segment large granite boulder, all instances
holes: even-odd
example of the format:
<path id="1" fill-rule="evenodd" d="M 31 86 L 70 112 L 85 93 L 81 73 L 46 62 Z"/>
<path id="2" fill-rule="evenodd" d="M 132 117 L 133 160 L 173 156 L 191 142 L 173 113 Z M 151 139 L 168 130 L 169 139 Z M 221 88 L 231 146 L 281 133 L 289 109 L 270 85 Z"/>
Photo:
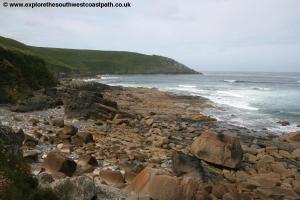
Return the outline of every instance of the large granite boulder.
<path id="1" fill-rule="evenodd" d="M 281 136 L 281 140 L 291 143 L 295 143 L 293 144 L 300 146 L 300 131 L 296 132 L 293 132 L 287 133 Z"/>
<path id="2" fill-rule="evenodd" d="M 198 158 L 188 155 L 185 154 L 181 152 L 174 151 L 172 157 L 172 169 L 175 175 L 178 176 L 188 176 L 190 177 L 203 179 L 205 178 L 204 175 L 203 166 L 202 168 L 201 162 Z"/>
<path id="3" fill-rule="evenodd" d="M 126 191 L 130 193 L 130 195 L 134 196 L 138 196 L 140 198 L 150 197 L 151 199 L 170 200 L 170 199 L 174 200 L 178 200 L 183 199 L 181 186 L 180 185 L 180 180 L 176 177 L 171 176 L 157 169 L 149 168 L 147 167 L 138 174 L 131 183 L 126 189 Z"/>
<path id="4" fill-rule="evenodd" d="M 76 161 L 75 163 L 72 159 L 68 158 L 65 156 L 60 152 L 50 152 L 44 160 L 42 164 L 42 168 L 46 170 L 45 171 L 54 176 L 64 176 L 64 175 L 68 176 L 72 176 L 76 170 L 77 166 Z"/>
<path id="5" fill-rule="evenodd" d="M 210 131 L 205 131 L 193 142 L 191 148 L 191 152 L 197 157 L 208 162 L 226 167 L 231 168 L 237 168 L 242 159 L 243 155 L 242 147 L 241 147 L 239 139 L 235 137 L 223 134 Z"/>

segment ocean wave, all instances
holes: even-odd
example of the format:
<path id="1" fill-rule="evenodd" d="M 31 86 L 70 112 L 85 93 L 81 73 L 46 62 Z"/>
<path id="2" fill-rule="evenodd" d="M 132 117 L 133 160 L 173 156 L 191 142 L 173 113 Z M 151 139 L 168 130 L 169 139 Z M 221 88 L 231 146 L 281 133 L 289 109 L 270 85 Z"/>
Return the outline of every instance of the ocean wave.
<path id="1" fill-rule="evenodd" d="M 82 81 L 89 82 L 98 81 L 100 80 L 95 78 L 91 78 L 89 79 L 85 79 Z"/>
<path id="2" fill-rule="evenodd" d="M 223 80 L 224 82 L 233 83 L 237 82 L 237 80 Z"/>
<path id="3" fill-rule="evenodd" d="M 210 96 L 209 99 L 218 104 L 225 105 L 235 108 L 240 109 L 254 111 L 260 110 L 258 108 L 251 106 L 250 106 L 248 102 L 242 101 L 239 99 L 234 99 L 236 100 L 229 98 L 224 98 L 216 96 Z"/>
<path id="4" fill-rule="evenodd" d="M 267 91 L 272 90 L 270 88 L 266 88 L 256 87 L 251 88 L 254 90 L 258 90 Z"/>
<path id="5" fill-rule="evenodd" d="M 226 91 L 218 91 L 215 93 L 220 94 L 221 94 L 221 97 L 225 97 L 223 96 L 228 97 L 232 97 L 243 98 L 244 96 L 243 95 L 232 92 Z"/>
<path id="6" fill-rule="evenodd" d="M 196 86 L 194 85 L 178 85 L 178 87 L 189 88 L 196 88 Z"/>
<path id="7" fill-rule="evenodd" d="M 101 76 L 100 79 L 106 80 L 117 79 L 120 77 L 112 76 Z"/>
<path id="8" fill-rule="evenodd" d="M 240 80 L 223 80 L 224 82 L 233 83 L 273 83 L 275 82 L 267 81 L 254 81 Z"/>

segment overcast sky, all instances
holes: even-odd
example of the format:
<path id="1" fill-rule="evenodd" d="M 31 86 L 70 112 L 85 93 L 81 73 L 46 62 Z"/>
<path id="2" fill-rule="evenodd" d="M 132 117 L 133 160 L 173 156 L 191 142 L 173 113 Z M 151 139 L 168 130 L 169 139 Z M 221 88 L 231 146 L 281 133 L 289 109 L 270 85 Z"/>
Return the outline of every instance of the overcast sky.
<path id="1" fill-rule="evenodd" d="M 130 0 L 132 7 L 128 8 L 47 8 L 24 9 L 16 8 L 4 8 L 1 3 L 5 1 L 26 2 L 23 0 L 0 0 L 0 35 L 12 38 L 34 46 L 73 48 L 105 50 L 119 50 L 161 55 L 173 58 L 199 71 L 296 71 L 300 72 L 300 0 L 134 0 Z M 71 2 L 79 2 L 83 0 L 67 0 Z M 85 0 L 87 2 L 96 2 L 99 0 Z M 35 0 L 41 2 L 46 0 Z"/>

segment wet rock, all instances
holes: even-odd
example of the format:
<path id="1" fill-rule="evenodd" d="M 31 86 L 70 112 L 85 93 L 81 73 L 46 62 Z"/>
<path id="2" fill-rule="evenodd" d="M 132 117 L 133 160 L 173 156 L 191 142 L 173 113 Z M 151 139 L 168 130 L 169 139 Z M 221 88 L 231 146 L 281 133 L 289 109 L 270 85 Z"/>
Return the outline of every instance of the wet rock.
<path id="1" fill-rule="evenodd" d="M 63 174 L 64 174 L 68 176 L 72 176 L 76 169 L 77 165 L 72 159 L 68 158 L 61 153 L 59 152 L 52 152 L 48 153 L 42 164 L 42 169 L 43 167 L 46 171 L 47 172 L 55 176 L 57 175 L 60 176 Z"/>
<path id="2" fill-rule="evenodd" d="M 103 180 L 106 184 L 111 185 L 116 187 L 120 187 L 124 186 L 125 180 L 123 176 L 120 171 L 114 171 L 110 169 L 105 169 L 100 171 L 100 176 L 101 180 Z"/>
<path id="3" fill-rule="evenodd" d="M 243 156 L 243 152 L 238 138 L 227 135 L 222 134 L 209 131 L 205 131 L 194 141 L 191 147 L 191 151 L 195 156 L 208 162 L 209 162 L 231 168 L 236 168 L 241 161 Z"/>
<path id="4" fill-rule="evenodd" d="M 62 118 L 56 118 L 51 121 L 51 122 L 53 126 L 63 128 L 64 126 L 64 119 Z"/>
<path id="5" fill-rule="evenodd" d="M 290 122 L 286 121 L 278 121 L 279 122 L 276 122 L 282 126 L 289 126 L 290 124 Z"/>

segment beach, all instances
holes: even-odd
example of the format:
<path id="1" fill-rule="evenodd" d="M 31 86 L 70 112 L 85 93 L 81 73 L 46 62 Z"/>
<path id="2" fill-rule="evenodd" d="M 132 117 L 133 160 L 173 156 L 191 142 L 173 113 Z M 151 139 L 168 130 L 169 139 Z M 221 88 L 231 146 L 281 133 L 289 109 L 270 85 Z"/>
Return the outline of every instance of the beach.
<path id="1" fill-rule="evenodd" d="M 30 164 L 32 173 L 39 181 L 40 186 L 57 190 L 68 180 L 76 181 L 81 180 L 87 184 L 93 184 L 97 189 L 88 192 L 103 199 L 133 198 L 176 199 L 299 199 L 300 183 L 300 154 L 299 132 L 283 135 L 273 134 L 268 131 L 257 131 L 224 123 L 200 113 L 201 111 L 216 106 L 205 97 L 181 95 L 149 88 L 139 88 L 103 85 L 98 83 L 67 80 L 63 80 L 54 92 L 42 91 L 63 104 L 43 110 L 25 110 L 30 107 L 26 104 L 13 109 L 23 112 L 13 112 L 3 105 L 0 109 L 2 125 L 9 126 L 16 132 L 22 131 L 25 136 L 22 148 L 23 156 Z M 47 176 L 52 177 L 51 181 L 44 181 Z M 85 192 L 79 192 L 82 197 Z M 69 164 L 64 164 L 67 159 Z"/>

